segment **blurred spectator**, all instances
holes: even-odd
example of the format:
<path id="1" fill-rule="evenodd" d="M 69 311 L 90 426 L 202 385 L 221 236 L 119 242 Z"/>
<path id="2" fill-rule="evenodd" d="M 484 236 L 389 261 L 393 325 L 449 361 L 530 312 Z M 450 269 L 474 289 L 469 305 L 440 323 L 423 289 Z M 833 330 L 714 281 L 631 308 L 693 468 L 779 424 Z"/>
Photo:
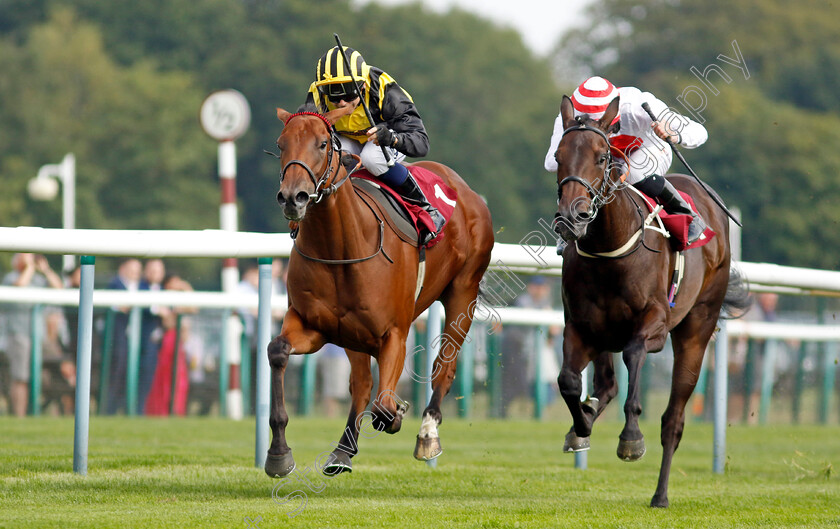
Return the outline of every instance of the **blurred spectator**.
<path id="1" fill-rule="evenodd" d="M 545 341 L 533 326 L 510 325 L 503 328 L 501 357 L 502 369 L 502 388 L 503 416 L 514 400 L 519 397 L 532 398 L 535 378 L 536 354 L 540 355 L 541 370 L 537 375 L 539 383 L 551 384 L 554 388 L 553 382 L 559 373 L 559 366 L 553 347 L 554 338 L 560 334 L 560 325 L 548 327 L 549 335 Z M 514 307 L 529 308 L 544 310 L 552 310 L 551 285 L 544 276 L 536 275 L 529 279 L 525 291 L 514 300 Z"/>
<path id="2" fill-rule="evenodd" d="M 246 265 L 242 272 L 240 281 L 237 287 L 237 293 L 244 294 L 254 295 L 258 294 L 259 278 L 259 269 L 257 264 L 252 262 Z M 256 343 L 256 330 L 257 308 L 240 308 L 238 311 L 242 319 L 244 327 L 244 332 L 248 339 L 248 343 L 251 348 L 255 347 Z"/>
<path id="3" fill-rule="evenodd" d="M 26 414 L 29 395 L 32 317 L 32 304 L 16 304 L 5 319 L 7 341 L 6 354 L 9 360 L 11 376 L 10 401 L 12 413 L 20 418 Z M 60 277 L 52 270 L 45 256 L 29 253 L 15 253 L 12 259 L 13 270 L 4 276 L 3 285 L 23 287 L 46 287 L 59 288 L 63 287 Z"/>
<path id="4" fill-rule="evenodd" d="M 157 364 L 157 359 L 163 333 L 162 318 L 162 312 L 169 310 L 165 307 L 151 306 L 142 310 L 141 328 L 140 360 L 138 376 L 138 387 L 137 412 L 141 414 L 145 407 L 145 403 L 149 393 Z M 139 290 L 160 291 L 166 274 L 165 264 L 162 259 L 149 259 L 144 265 L 143 276 L 139 285 Z"/>
<path id="5" fill-rule="evenodd" d="M 242 318 L 244 329 L 244 335 L 243 346 L 248 350 L 242 350 L 243 359 L 248 354 L 250 387 L 249 397 L 252 404 L 256 402 L 256 370 L 258 355 L 264 355 L 268 352 L 258 349 L 258 308 L 240 308 L 238 312 Z M 270 338 L 279 333 L 282 326 L 282 320 L 285 315 L 286 309 L 286 304 L 277 305 L 278 297 L 286 295 L 285 270 L 284 262 L 280 259 L 273 259 L 271 270 L 272 304 L 272 319 L 270 333 Z M 254 262 L 249 262 L 242 271 L 240 283 L 237 288 L 238 293 L 257 295 L 259 291 L 259 265 Z M 290 365 L 297 366 L 302 363 L 303 358 L 297 355 L 290 358 Z"/>
<path id="6" fill-rule="evenodd" d="M 108 414 L 115 414 L 126 406 L 126 380 L 128 356 L 128 326 L 131 307 L 126 306 L 113 309 L 117 312 L 114 319 L 113 341 L 110 364 L 108 401 L 106 409 Z M 117 290 L 138 291 L 142 270 L 142 263 L 137 258 L 128 258 L 121 261 L 116 275 L 109 283 L 107 288 Z"/>
<path id="7" fill-rule="evenodd" d="M 764 355 L 765 339 L 755 339 L 749 340 L 745 337 L 739 337 L 730 348 L 729 361 L 729 379 L 728 420 L 733 421 L 742 420 L 749 424 L 757 424 L 760 401 L 760 394 Z M 779 297 L 776 293 L 765 292 L 754 295 L 754 305 L 743 317 L 743 321 L 755 321 L 774 322 L 778 320 L 777 309 Z"/>
<path id="8" fill-rule="evenodd" d="M 76 376 L 75 356 L 76 344 L 69 344 L 69 338 L 67 321 L 63 312 L 56 308 L 47 308 L 44 313 L 45 321 L 45 330 L 42 349 L 43 353 L 43 368 L 42 387 L 45 409 L 55 400 L 58 405 L 58 411 L 65 415 L 73 415 L 75 394 Z"/>
<path id="9" fill-rule="evenodd" d="M 248 294 L 259 294 L 259 266 L 255 263 L 251 262 L 243 269 L 240 282 L 236 292 Z M 272 290 L 272 305 L 276 304 L 277 297 L 286 295 L 285 268 L 282 259 L 273 259 L 272 264 L 271 276 Z M 246 335 L 249 339 L 249 344 L 252 349 L 256 347 L 257 318 L 258 312 L 256 308 L 250 309 L 241 308 L 239 312 L 243 320 Z M 272 309 L 272 334 L 279 333 L 286 310 L 285 305 Z"/>
<path id="10" fill-rule="evenodd" d="M 190 324 L 188 318 L 179 318 L 180 315 L 197 312 L 194 308 L 176 307 L 162 315 L 164 332 L 149 396 L 146 401 L 145 411 L 146 415 L 169 415 L 171 408 L 176 415 L 185 416 L 189 384 L 189 378 L 185 345 L 190 342 Z M 192 286 L 177 275 L 169 275 L 163 283 L 164 290 L 193 291 Z M 176 364 L 174 406 L 172 404 L 173 364 Z"/>
<path id="11" fill-rule="evenodd" d="M 336 417 L 340 415 L 341 411 L 339 407 L 341 403 L 347 400 L 349 396 L 350 363 L 343 348 L 333 344 L 328 343 L 321 348 L 316 356 L 321 378 L 321 390 L 324 412 L 327 417 Z"/>

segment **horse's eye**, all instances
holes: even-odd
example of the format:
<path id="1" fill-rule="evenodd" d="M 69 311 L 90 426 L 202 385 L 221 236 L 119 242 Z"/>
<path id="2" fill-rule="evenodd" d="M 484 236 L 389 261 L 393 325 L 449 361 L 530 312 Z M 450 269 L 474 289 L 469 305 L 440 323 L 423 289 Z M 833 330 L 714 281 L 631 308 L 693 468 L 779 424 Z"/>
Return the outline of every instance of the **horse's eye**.
<path id="1" fill-rule="evenodd" d="M 323 140 L 319 147 L 319 149 L 323 150 L 326 149 L 326 148 L 328 144 L 328 140 Z"/>
<path id="2" fill-rule="evenodd" d="M 603 154 L 599 157 L 598 161 L 598 165 L 602 165 L 605 164 L 608 158 L 609 157 L 605 154 Z"/>

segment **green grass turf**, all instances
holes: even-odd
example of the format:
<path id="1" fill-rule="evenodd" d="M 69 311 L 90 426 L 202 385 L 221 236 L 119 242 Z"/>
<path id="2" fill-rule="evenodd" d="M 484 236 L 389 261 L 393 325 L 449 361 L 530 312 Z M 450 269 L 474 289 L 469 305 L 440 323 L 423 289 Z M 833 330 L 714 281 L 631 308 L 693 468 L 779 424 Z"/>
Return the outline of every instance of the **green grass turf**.
<path id="1" fill-rule="evenodd" d="M 642 423 L 649 451 L 639 463 L 623 463 L 614 456 L 621 423 L 596 423 L 587 471 L 574 470 L 574 456 L 560 453 L 568 422 L 468 420 L 447 419 L 441 427 L 444 452 L 434 470 L 411 458 L 419 420 L 406 418 L 401 433 L 364 439 L 352 473 L 328 481 L 315 473 L 315 460 L 337 440 L 344 421 L 292 417 L 287 435 L 301 473 L 308 469 L 314 492 L 299 480 L 273 481 L 254 465 L 254 422 L 205 419 L 92 418 L 88 476 L 72 474 L 73 419 L 0 417 L 0 528 L 197 528 L 353 527 L 402 528 L 426 527 L 617 528 L 840 527 L 840 484 L 835 470 L 840 466 L 840 426 L 737 426 L 729 429 L 726 474 L 712 474 L 712 426 L 690 422 L 673 464 L 668 510 L 648 508 L 655 487 L 661 455 L 658 423 Z M 293 518 L 286 514 L 303 501 L 281 505 L 271 499 L 274 485 L 279 499 L 299 489 L 306 494 L 306 506 Z"/>

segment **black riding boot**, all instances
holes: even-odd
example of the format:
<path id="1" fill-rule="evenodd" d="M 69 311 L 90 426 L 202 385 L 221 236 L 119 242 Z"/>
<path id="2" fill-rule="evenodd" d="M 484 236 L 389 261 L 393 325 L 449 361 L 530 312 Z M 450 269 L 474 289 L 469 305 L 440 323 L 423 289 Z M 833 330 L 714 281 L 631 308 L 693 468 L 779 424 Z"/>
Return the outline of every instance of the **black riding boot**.
<path id="1" fill-rule="evenodd" d="M 707 225 L 704 221 L 691 207 L 682 197 L 669 181 L 660 175 L 652 175 L 633 185 L 649 196 L 655 199 L 662 204 L 666 212 L 672 214 L 685 214 L 693 216 L 688 228 L 688 238 L 687 245 L 693 244 L 699 239 L 706 229 Z"/>
<path id="2" fill-rule="evenodd" d="M 445 220 L 438 210 L 431 205 L 425 195 L 409 172 L 408 177 L 396 190 L 400 195 L 409 201 L 419 206 L 430 214 L 435 226 L 435 233 L 421 233 L 421 245 L 425 244 L 439 234 L 445 224 Z"/>

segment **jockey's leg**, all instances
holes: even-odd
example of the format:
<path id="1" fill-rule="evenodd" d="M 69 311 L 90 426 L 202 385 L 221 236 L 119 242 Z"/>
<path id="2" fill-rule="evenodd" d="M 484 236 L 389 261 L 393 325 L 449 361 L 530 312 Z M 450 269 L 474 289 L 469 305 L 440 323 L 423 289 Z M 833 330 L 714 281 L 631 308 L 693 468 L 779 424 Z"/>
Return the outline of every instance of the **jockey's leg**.
<path id="1" fill-rule="evenodd" d="M 422 190 L 409 172 L 405 169 L 407 177 L 399 187 L 395 188 L 399 194 L 411 202 L 415 203 L 428 212 L 434 223 L 435 227 L 434 233 L 429 233 L 424 236 L 422 242 L 424 244 L 438 235 L 443 227 L 445 220 L 438 210 L 431 205 Z M 401 165 L 402 164 L 395 164 L 394 168 Z"/>
<path id="2" fill-rule="evenodd" d="M 395 163 L 389 168 L 380 147 L 371 142 L 367 142 L 362 149 L 360 156 L 363 164 L 368 171 L 399 194 L 408 201 L 416 204 L 429 213 L 435 225 L 435 233 L 425 233 L 422 238 L 421 244 L 425 244 L 439 234 L 445 222 L 443 217 L 436 208 L 431 205 L 423 192 L 406 167 L 400 162 L 405 159 L 405 155 L 391 148 L 386 148 Z"/>
<path id="3" fill-rule="evenodd" d="M 688 229 L 688 245 L 692 244 L 698 240 L 706 229 L 707 226 L 703 219 L 693 210 L 689 204 L 679 193 L 667 179 L 657 174 L 653 174 L 642 180 L 632 185 L 647 195 L 655 199 L 662 204 L 666 212 L 672 214 L 684 214 L 693 216 Z"/>

